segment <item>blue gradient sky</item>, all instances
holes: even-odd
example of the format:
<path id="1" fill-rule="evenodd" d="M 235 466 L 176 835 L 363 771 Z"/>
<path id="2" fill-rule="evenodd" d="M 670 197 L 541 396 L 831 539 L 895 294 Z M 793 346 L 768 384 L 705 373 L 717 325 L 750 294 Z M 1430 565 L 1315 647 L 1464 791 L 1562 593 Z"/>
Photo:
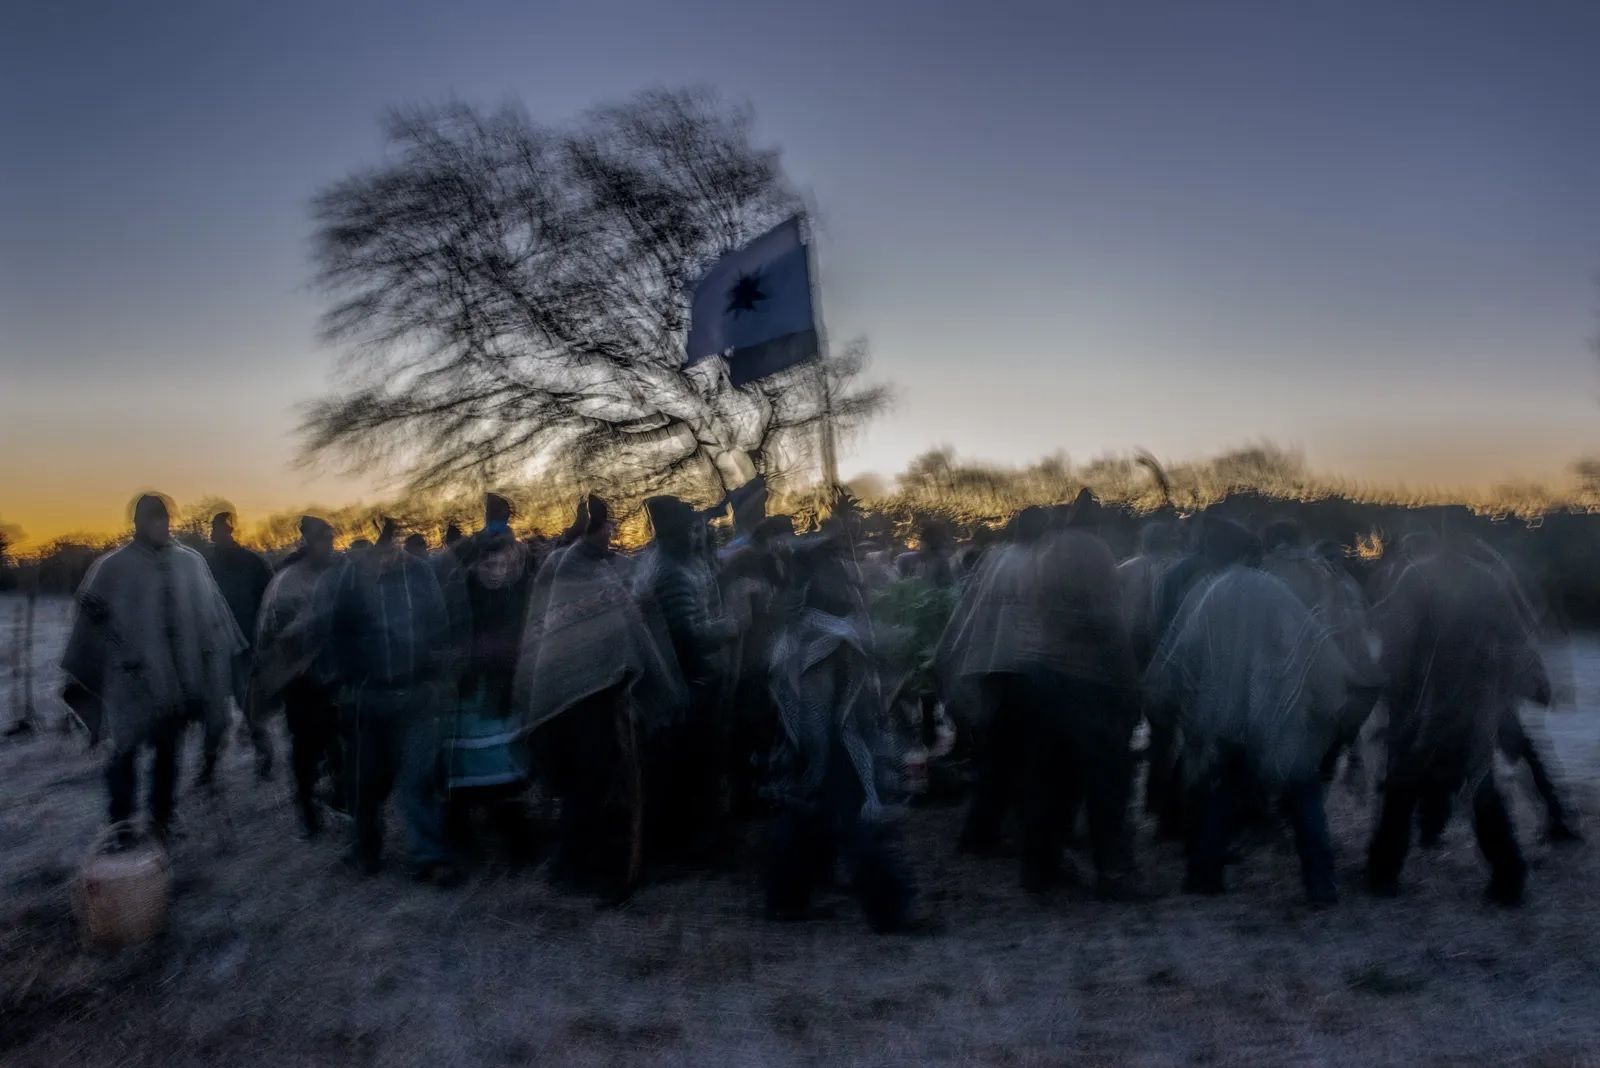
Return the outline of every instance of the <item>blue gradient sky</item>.
<path id="1" fill-rule="evenodd" d="M 324 184 L 375 159 L 386 107 L 453 96 L 490 104 L 515 96 L 552 121 L 655 84 L 709 83 L 756 108 L 762 138 L 783 146 L 788 171 L 820 208 L 824 309 L 832 337 L 869 336 L 878 374 L 899 384 L 899 405 L 846 454 L 845 471 L 891 471 L 934 443 L 1004 462 L 1143 447 L 1177 459 L 1265 438 L 1303 448 L 1314 468 L 1366 478 L 1439 484 L 1558 476 L 1573 457 L 1600 449 L 1593 337 L 1600 315 L 1600 3 L 786 3 L 518 3 L 30 3 L 9 5 L 0 22 L 0 401 L 0 516 L 38 540 L 66 530 L 115 528 L 133 491 L 153 484 L 182 499 L 219 492 L 247 513 L 355 496 L 367 487 L 291 470 L 293 406 L 324 386 L 334 357 L 314 340 L 318 299 L 308 288 L 308 197 Z"/>

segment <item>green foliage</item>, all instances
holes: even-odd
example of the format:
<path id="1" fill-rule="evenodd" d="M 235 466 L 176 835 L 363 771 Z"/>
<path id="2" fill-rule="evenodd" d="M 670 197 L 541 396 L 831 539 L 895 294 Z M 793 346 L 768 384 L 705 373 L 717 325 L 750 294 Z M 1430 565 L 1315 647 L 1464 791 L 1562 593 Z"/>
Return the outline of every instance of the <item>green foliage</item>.
<path id="1" fill-rule="evenodd" d="M 941 636 L 955 608 L 958 593 L 954 587 L 937 587 L 919 578 L 903 578 L 874 591 L 870 607 L 882 650 L 889 663 L 898 671 L 913 674 L 907 689 L 920 693 L 932 689 L 932 662 Z"/>

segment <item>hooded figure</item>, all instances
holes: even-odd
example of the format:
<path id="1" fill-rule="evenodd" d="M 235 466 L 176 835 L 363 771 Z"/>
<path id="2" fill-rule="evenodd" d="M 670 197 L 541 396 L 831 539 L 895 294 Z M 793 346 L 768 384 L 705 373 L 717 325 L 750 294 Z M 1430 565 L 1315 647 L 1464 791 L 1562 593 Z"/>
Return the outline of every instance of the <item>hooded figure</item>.
<path id="1" fill-rule="evenodd" d="M 149 800 L 151 830 L 164 833 L 172 814 L 178 749 L 184 725 L 194 720 L 204 724 L 208 759 L 219 750 L 230 719 L 233 659 L 246 644 L 203 556 L 171 539 L 168 506 L 162 497 L 146 494 L 135 503 L 133 540 L 95 560 L 77 593 L 75 616 L 61 665 L 73 684 L 69 702 L 95 738 L 110 737 L 112 750 L 107 772 L 110 820 L 121 823 L 133 815 L 137 780 L 136 757 L 142 745 L 151 744 L 155 751 Z"/>
<path id="2" fill-rule="evenodd" d="M 1492 757 L 1505 711 L 1524 699 L 1548 704 L 1551 688 L 1528 619 L 1506 577 L 1476 558 L 1465 539 L 1422 545 L 1375 609 L 1381 641 L 1390 713 L 1388 773 L 1385 780 L 1382 811 L 1369 849 L 1368 876 L 1371 889 L 1381 895 L 1394 895 L 1409 846 L 1412 812 L 1421 807 L 1425 822 L 1444 825 L 1437 813 L 1458 792 L 1472 797 L 1474 827 L 1481 850 L 1493 870 L 1487 896 L 1498 904 L 1515 905 L 1521 902 L 1526 872 L 1508 811 L 1492 776 Z"/>
<path id="3" fill-rule="evenodd" d="M 1231 800 L 1250 782 L 1281 791 L 1294 829 L 1308 900 L 1322 905 L 1336 900 L 1331 849 L 1317 770 L 1335 735 L 1346 694 L 1348 670 L 1330 631 L 1310 614 L 1287 585 L 1257 569 L 1236 564 L 1202 581 L 1189 595 L 1153 657 L 1145 679 L 1152 703 L 1177 709 L 1184 743 L 1182 766 L 1194 806 L 1186 890 L 1220 894 L 1224 889 L 1222 866 L 1231 831 Z"/>
<path id="4" fill-rule="evenodd" d="M 859 599 L 837 545 L 825 538 L 810 543 L 801 552 L 795 566 L 792 610 L 780 628 L 773 646 L 769 679 L 782 731 L 773 760 L 773 793 L 779 805 L 766 876 L 768 916 L 777 919 L 805 918 L 816 883 L 829 877 L 836 857 L 843 857 L 871 927 L 881 932 L 902 928 L 915 890 L 900 857 L 891 827 L 884 821 L 879 727 L 882 697 L 856 609 Z"/>
<path id="5" fill-rule="evenodd" d="M 684 687 L 666 635 L 641 612 L 621 562 L 609 547 L 614 528 L 607 503 L 592 494 L 583 501 L 564 548 L 557 550 L 538 571 L 530 597 L 515 681 L 514 708 L 544 759 L 552 791 L 562 799 L 560 851 L 556 876 L 616 898 L 628 894 L 637 881 L 642 863 L 643 806 L 639 735 L 663 728 L 676 719 L 685 702 Z"/>

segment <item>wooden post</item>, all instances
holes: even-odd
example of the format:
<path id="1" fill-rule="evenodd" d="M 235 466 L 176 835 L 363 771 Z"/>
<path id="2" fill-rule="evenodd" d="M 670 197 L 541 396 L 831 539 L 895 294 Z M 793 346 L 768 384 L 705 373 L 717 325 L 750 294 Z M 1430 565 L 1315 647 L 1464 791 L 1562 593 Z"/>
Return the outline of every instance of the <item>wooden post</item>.
<path id="1" fill-rule="evenodd" d="M 16 604 L 13 616 L 11 651 L 12 709 L 12 723 L 14 728 L 24 722 L 25 714 L 22 691 L 22 641 L 24 626 L 24 601 L 19 599 Z"/>
<path id="2" fill-rule="evenodd" d="M 23 718 L 30 723 L 34 720 L 33 682 L 33 653 L 37 592 L 31 588 L 26 595 L 24 623 L 24 635 L 22 648 L 23 666 Z"/>

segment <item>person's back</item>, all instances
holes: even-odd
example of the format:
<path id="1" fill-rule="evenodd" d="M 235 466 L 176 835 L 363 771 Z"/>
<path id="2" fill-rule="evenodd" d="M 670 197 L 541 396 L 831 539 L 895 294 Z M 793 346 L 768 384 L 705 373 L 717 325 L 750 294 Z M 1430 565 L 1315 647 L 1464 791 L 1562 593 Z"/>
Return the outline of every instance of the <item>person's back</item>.
<path id="1" fill-rule="evenodd" d="M 1247 751 L 1258 774 L 1269 782 L 1288 782 L 1313 770 L 1334 736 L 1337 715 L 1344 701 L 1349 670 L 1328 628 L 1319 623 L 1285 584 L 1257 568 L 1234 564 L 1196 585 L 1152 660 L 1148 682 L 1154 690 L 1183 709 L 1183 728 L 1196 752 L 1219 745 L 1236 745 Z"/>
<path id="2" fill-rule="evenodd" d="M 1384 666 L 1389 679 L 1395 744 L 1445 749 L 1465 767 L 1481 767 L 1488 758 L 1500 710 L 1513 697 L 1548 698 L 1548 682 L 1525 615 L 1515 593 L 1494 570 L 1465 552 L 1445 548 L 1411 563 L 1396 579 L 1393 589 L 1380 605 L 1378 616 Z"/>
<path id="3" fill-rule="evenodd" d="M 1380 896 L 1394 895 L 1409 847 L 1413 810 L 1419 810 L 1425 836 L 1432 837 L 1444 826 L 1454 796 L 1465 788 L 1473 797 L 1474 826 L 1480 850 L 1493 869 L 1486 896 L 1502 906 L 1520 904 L 1527 870 L 1505 802 L 1495 783 L 1491 759 L 1504 714 L 1520 698 L 1548 701 L 1549 685 L 1525 613 L 1504 577 L 1466 551 L 1455 538 L 1416 555 L 1393 582 L 1393 588 L 1376 609 L 1389 688 L 1389 766 L 1385 779 L 1383 804 L 1368 852 L 1368 885 Z"/>
<path id="4" fill-rule="evenodd" d="M 1094 534 L 1069 529 L 1053 536 L 1043 550 L 1035 596 L 1038 602 L 1037 612 L 1045 634 L 1044 644 L 1052 668 L 1074 678 L 1129 690 L 1134 686 L 1132 649 L 1123 610 L 1122 593 L 1115 559 L 1104 541 Z"/>

